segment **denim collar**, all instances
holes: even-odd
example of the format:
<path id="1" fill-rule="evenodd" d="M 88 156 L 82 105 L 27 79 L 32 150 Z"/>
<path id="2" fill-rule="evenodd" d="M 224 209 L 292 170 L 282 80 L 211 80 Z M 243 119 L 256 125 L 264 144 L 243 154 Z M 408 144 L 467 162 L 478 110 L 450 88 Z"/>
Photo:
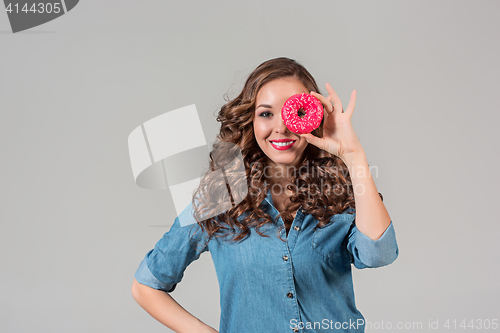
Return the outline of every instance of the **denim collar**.
<path id="1" fill-rule="evenodd" d="M 271 217 L 274 219 L 279 213 L 278 209 L 275 206 L 273 202 L 271 189 L 267 188 L 266 189 L 266 196 L 262 203 L 265 205 L 266 205 L 270 206 L 271 210 Z M 297 209 L 296 217 L 300 217 L 305 214 L 304 213 L 302 207 L 299 207 L 298 211 Z"/>
<path id="2" fill-rule="evenodd" d="M 181 227 L 188 226 L 197 222 L 194 218 L 194 210 L 192 204 L 189 204 L 178 217 Z M 272 218 L 274 219 L 279 213 L 273 202 L 271 189 L 267 187 L 265 188 L 266 194 L 265 198 L 262 202 L 263 205 L 269 206 Z M 297 214 L 302 214 L 302 210 L 300 207 Z"/>
<path id="3" fill-rule="evenodd" d="M 270 206 L 275 207 L 273 202 L 271 190 L 268 188 L 265 189 L 266 193 L 266 196 L 264 201 L 262 202 L 267 202 Z"/>

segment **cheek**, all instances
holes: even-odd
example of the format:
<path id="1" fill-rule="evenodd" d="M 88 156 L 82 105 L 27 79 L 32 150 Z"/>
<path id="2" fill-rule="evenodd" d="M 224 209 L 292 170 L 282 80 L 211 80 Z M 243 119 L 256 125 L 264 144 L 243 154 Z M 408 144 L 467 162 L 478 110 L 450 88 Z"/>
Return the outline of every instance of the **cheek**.
<path id="1" fill-rule="evenodd" d="M 255 136 L 257 140 L 265 140 L 265 139 L 269 134 L 269 129 L 264 122 L 256 121 L 255 120 L 253 124 Z"/>

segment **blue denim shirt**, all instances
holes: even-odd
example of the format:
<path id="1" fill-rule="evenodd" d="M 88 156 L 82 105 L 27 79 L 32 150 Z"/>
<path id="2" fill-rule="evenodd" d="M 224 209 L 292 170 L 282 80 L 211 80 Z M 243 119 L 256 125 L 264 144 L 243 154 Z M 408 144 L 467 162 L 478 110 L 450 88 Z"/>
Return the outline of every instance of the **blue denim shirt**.
<path id="1" fill-rule="evenodd" d="M 270 238 L 260 236 L 252 229 L 249 237 L 239 243 L 225 242 L 223 237 L 214 238 L 204 247 L 206 239 L 192 215 L 191 203 L 176 219 L 171 228 L 146 255 L 135 274 L 135 278 L 139 283 L 167 292 L 172 292 L 180 281 L 187 266 L 206 251 L 210 251 L 219 283 L 221 312 L 219 332 L 223 333 L 352 332 L 364 332 L 364 317 L 356 308 L 352 280 L 351 263 L 357 268 L 378 267 L 392 263 L 398 257 L 398 247 L 392 222 L 379 239 L 373 240 L 357 230 L 354 220 L 355 214 L 348 214 L 352 209 L 333 216 L 331 224 L 313 231 L 318 221 L 313 216 L 298 210 L 288 233 L 282 228 L 281 236 L 286 242 L 281 241 L 277 236 L 276 229 L 284 225 L 281 217 L 276 223 L 259 229 Z M 273 218 L 279 213 L 273 204 L 271 193 L 268 189 L 266 198 L 261 205 L 262 209 Z M 193 248 L 197 243 L 199 250 Z"/>

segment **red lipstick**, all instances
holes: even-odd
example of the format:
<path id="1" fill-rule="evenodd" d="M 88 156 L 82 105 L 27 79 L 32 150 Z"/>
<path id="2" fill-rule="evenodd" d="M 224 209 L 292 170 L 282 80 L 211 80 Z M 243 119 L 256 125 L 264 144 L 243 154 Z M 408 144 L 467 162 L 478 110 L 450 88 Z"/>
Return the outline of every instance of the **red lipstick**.
<path id="1" fill-rule="evenodd" d="M 288 139 L 277 139 L 275 140 L 270 140 L 270 144 L 277 150 L 287 150 L 291 148 L 294 144 L 296 140 Z"/>
<path id="2" fill-rule="evenodd" d="M 276 140 L 271 140 L 269 141 L 278 142 L 283 142 L 296 141 L 292 139 L 274 139 Z"/>

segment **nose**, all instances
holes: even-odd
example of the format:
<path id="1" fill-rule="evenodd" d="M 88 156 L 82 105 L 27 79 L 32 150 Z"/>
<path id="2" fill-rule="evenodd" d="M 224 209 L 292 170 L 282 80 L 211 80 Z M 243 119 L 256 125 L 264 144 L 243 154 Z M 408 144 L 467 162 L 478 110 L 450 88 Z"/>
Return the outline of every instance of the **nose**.
<path id="1" fill-rule="evenodd" d="M 281 134 L 285 134 L 290 132 L 288 128 L 286 126 L 283 119 L 282 118 L 280 114 L 279 116 L 274 119 L 276 119 L 275 128 L 274 127 L 275 132 Z"/>

